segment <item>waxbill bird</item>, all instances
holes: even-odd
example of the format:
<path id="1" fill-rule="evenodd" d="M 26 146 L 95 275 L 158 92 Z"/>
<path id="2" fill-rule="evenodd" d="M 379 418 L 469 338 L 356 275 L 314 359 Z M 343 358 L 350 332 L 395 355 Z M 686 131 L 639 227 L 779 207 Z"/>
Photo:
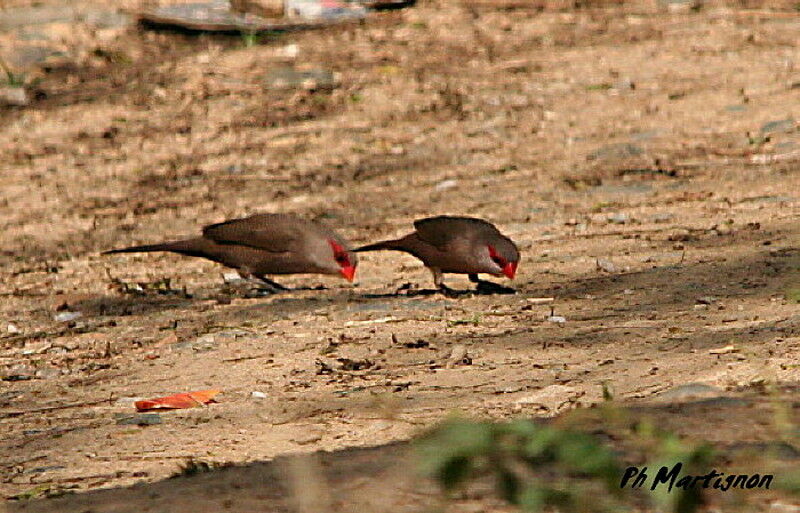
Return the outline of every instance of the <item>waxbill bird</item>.
<path id="1" fill-rule="evenodd" d="M 513 241 L 501 234 L 493 224 L 480 219 L 465 217 L 440 216 L 414 221 L 416 231 L 396 240 L 389 240 L 363 246 L 353 250 L 359 252 L 383 250 L 394 250 L 408 253 L 420 259 L 432 272 L 435 285 L 445 294 L 454 293 L 443 282 L 443 273 L 457 273 L 468 274 L 471 282 L 478 283 L 478 292 L 498 292 L 513 293 L 515 290 L 479 279 L 478 274 L 482 273 L 514 279 L 520 258 L 519 252 Z"/>
<path id="2" fill-rule="evenodd" d="M 235 269 L 246 278 L 254 278 L 275 290 L 288 290 L 265 276 L 308 273 L 340 275 L 349 281 L 353 281 L 357 264 L 357 258 L 346 241 L 330 229 L 316 223 L 285 214 L 258 214 L 249 217 L 231 220 L 207 226 L 202 230 L 202 236 L 183 240 L 158 244 L 137 246 L 107 251 L 102 254 L 166 251 L 189 256 L 205 258 Z"/>

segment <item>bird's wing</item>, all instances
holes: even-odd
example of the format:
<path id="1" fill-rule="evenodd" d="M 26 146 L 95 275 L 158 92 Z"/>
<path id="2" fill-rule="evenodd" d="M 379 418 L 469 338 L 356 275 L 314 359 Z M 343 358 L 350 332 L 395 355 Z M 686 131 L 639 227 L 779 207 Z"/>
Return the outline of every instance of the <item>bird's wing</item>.
<path id="1" fill-rule="evenodd" d="M 461 217 L 440 216 L 415 221 L 414 225 L 420 239 L 442 250 L 449 245 L 452 240 L 460 237 L 473 238 L 480 234 L 487 233 L 494 233 L 498 231 L 493 225 L 480 219 Z"/>
<path id="2" fill-rule="evenodd" d="M 275 253 L 280 253 L 294 250 L 302 244 L 302 236 L 305 223 L 301 220 L 277 214 L 261 214 L 245 218 L 232 220 L 210 225 L 203 229 L 203 237 L 222 244 L 231 244 L 247 246 Z"/>

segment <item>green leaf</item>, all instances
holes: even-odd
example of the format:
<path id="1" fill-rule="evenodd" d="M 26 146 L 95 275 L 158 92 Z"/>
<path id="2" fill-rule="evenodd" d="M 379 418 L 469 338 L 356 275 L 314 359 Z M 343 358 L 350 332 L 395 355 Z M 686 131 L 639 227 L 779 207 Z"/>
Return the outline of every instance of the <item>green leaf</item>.
<path id="1" fill-rule="evenodd" d="M 438 470 L 438 480 L 444 489 L 450 491 L 462 484 L 465 479 L 469 476 L 473 466 L 470 458 L 463 456 L 451 458 L 443 461 Z"/>

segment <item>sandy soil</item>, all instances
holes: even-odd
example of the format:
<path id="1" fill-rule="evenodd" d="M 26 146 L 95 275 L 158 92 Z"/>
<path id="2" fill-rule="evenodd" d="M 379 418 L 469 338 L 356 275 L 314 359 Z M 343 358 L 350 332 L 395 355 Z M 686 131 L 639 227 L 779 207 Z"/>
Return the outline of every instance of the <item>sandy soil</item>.
<path id="1" fill-rule="evenodd" d="M 410 438 L 455 410 L 494 419 L 551 415 L 602 401 L 603 382 L 622 403 L 647 401 L 674 386 L 696 381 L 731 390 L 741 386 L 798 383 L 800 346 L 798 218 L 800 214 L 800 133 L 795 122 L 767 123 L 800 118 L 799 16 L 716 8 L 675 15 L 630 6 L 563 12 L 470 10 L 436 0 L 353 27 L 283 35 L 246 48 L 242 39 L 130 29 L 103 46 L 107 51 L 77 65 L 53 69 L 37 86 L 39 97 L 31 108 L 0 110 L 1 197 L 0 410 L 1 492 L 8 497 L 41 485 L 89 490 L 158 480 L 173 474 L 188 457 L 238 464 L 268 460 L 280 455 L 372 446 Z M 513 296 L 470 296 L 452 300 L 430 294 L 431 276 L 411 257 L 386 253 L 365 255 L 354 286 L 333 278 L 302 276 L 278 281 L 293 287 L 325 287 L 253 299 L 223 285 L 220 267 L 210 262 L 161 254 L 101 257 L 100 250 L 194 234 L 202 225 L 256 212 L 293 212 L 328 222 L 356 244 L 405 233 L 415 218 L 436 214 L 467 214 L 490 219 L 519 244 L 524 254 Z M 131 412 L 133 399 L 207 388 L 223 389 L 218 405 L 163 414 L 163 424 L 144 427 L 117 425 L 113 414 Z M 339 72 L 342 84 L 331 91 L 269 91 L 263 77 L 288 61 L 286 45 L 298 45 L 297 64 Z M 78 318 L 60 323 L 56 315 L 80 311 Z M 451 286 L 467 288 L 467 279 L 453 276 Z M 551 310 L 567 322 L 550 322 Z"/>

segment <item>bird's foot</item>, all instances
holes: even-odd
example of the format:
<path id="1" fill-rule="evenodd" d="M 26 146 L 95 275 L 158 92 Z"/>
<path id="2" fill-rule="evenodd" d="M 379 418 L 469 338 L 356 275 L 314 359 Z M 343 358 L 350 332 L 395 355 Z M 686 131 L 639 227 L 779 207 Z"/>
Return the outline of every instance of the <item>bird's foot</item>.
<path id="1" fill-rule="evenodd" d="M 504 286 L 490 281 L 483 280 L 479 280 L 475 289 L 475 293 L 483 295 L 504 294 L 514 294 L 517 292 L 514 288 Z"/>
<path id="2" fill-rule="evenodd" d="M 254 298 L 265 297 L 287 291 L 289 289 L 269 280 L 263 280 L 252 277 L 246 279 L 230 282 L 226 284 L 228 289 L 235 294 L 245 298 Z"/>

